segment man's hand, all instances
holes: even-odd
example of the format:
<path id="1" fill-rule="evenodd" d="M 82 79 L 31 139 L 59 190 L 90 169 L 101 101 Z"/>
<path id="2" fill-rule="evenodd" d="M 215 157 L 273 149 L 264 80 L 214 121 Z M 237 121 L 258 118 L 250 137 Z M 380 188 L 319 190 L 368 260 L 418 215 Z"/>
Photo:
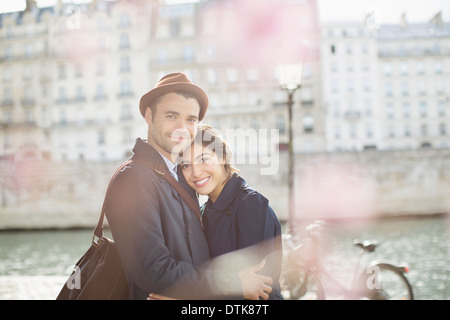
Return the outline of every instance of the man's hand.
<path id="1" fill-rule="evenodd" d="M 265 276 L 257 274 L 265 265 L 265 259 L 257 265 L 244 269 L 238 273 L 242 284 L 243 292 L 244 299 L 255 300 L 259 300 L 261 296 L 262 299 L 267 300 L 272 289 L 271 285 L 273 281 L 272 282 L 272 278 Z"/>

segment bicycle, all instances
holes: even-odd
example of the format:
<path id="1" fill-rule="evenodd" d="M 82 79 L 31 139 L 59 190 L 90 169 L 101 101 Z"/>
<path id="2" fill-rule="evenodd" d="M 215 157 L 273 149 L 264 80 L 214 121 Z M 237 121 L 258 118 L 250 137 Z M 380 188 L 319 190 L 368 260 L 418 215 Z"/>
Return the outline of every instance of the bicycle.
<path id="1" fill-rule="evenodd" d="M 398 266 L 388 261 L 372 261 L 364 268 L 360 269 L 361 259 L 365 253 L 374 252 L 378 244 L 376 243 L 354 241 L 354 245 L 362 250 L 358 260 L 350 287 L 344 285 L 328 272 L 322 264 L 318 251 L 318 241 L 325 223 L 321 221 L 315 221 L 306 228 L 307 240 L 298 244 L 298 240 L 290 234 L 283 238 L 284 246 L 288 248 L 280 279 L 282 292 L 286 300 L 300 300 L 304 299 L 315 300 L 325 300 L 327 294 L 323 284 L 327 283 L 327 291 L 334 287 L 341 296 L 346 299 L 393 300 L 397 299 L 404 300 L 413 300 L 413 289 L 405 275 L 410 269 L 406 266 Z"/>

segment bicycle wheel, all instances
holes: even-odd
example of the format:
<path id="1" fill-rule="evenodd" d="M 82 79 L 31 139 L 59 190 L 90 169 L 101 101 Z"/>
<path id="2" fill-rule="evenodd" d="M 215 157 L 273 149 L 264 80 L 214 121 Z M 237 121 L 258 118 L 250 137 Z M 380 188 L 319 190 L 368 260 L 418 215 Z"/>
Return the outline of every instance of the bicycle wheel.
<path id="1" fill-rule="evenodd" d="M 322 285 L 319 279 L 313 271 L 302 266 L 296 265 L 287 267 L 283 270 L 280 277 L 281 291 L 285 300 L 322 300 L 325 298 Z"/>
<path id="2" fill-rule="evenodd" d="M 404 275 L 400 268 L 390 264 L 384 263 L 371 266 L 367 269 L 367 273 L 364 278 L 366 279 L 365 284 L 365 294 L 362 294 L 363 297 L 373 300 L 413 300 L 413 294 L 412 289 L 407 279 Z"/>

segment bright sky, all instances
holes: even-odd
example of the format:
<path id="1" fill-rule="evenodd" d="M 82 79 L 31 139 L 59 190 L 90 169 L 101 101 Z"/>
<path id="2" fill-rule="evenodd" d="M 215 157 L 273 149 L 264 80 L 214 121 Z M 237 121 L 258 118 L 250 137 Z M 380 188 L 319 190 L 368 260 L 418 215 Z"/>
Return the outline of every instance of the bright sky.
<path id="1" fill-rule="evenodd" d="M 375 10 L 379 23 L 397 23 L 403 12 L 406 12 L 408 22 L 426 22 L 431 18 L 439 11 L 442 11 L 444 21 L 450 22 L 450 0 L 317 0 L 321 19 L 323 21 L 340 21 L 344 20 L 351 21 L 359 21 L 363 19 L 367 12 Z M 25 6 L 25 0 L 0 0 L 0 12 L 15 11 L 22 10 Z M 36 0 L 40 7 L 53 5 L 57 0 Z M 192 2 L 192 0 L 166 0 L 166 2 Z M 89 2 L 89 0 L 72 0 L 73 3 Z M 63 2 L 71 2 L 70 0 Z"/>

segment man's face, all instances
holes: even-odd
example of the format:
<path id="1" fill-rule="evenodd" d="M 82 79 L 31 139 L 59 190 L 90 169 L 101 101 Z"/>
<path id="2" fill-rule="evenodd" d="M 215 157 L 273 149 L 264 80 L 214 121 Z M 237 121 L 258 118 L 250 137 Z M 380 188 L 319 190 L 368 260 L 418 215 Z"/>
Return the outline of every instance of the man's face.
<path id="1" fill-rule="evenodd" d="M 145 117 L 146 121 L 149 126 L 149 130 L 148 143 L 152 145 L 156 149 L 167 158 L 173 162 L 177 160 L 179 152 L 190 146 L 197 132 L 198 119 L 200 108 L 198 101 L 196 99 L 186 98 L 175 93 L 168 93 L 161 97 L 153 114 L 150 108 L 146 109 Z"/>

